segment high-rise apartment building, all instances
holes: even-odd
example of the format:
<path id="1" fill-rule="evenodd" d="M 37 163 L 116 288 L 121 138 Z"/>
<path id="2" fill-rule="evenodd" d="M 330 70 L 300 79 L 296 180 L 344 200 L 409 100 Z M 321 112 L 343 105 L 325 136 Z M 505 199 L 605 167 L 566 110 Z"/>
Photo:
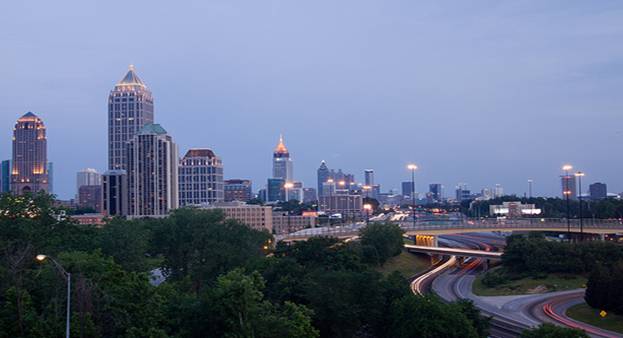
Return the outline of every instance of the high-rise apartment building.
<path id="1" fill-rule="evenodd" d="M 86 168 L 76 173 L 76 188 L 77 192 L 82 186 L 92 186 L 101 185 L 102 181 L 102 175 L 94 169 L 90 168 Z"/>
<path id="2" fill-rule="evenodd" d="M 127 154 L 128 172 L 128 204 L 129 208 L 128 215 L 132 217 L 164 216 L 177 207 L 179 202 L 178 189 L 178 152 L 177 147 L 172 138 L 159 124 L 147 124 L 140 130 L 128 144 Z"/>
<path id="3" fill-rule="evenodd" d="M 222 202 L 224 198 L 223 166 L 220 158 L 210 149 L 190 149 L 180 161 L 179 170 L 179 206 L 200 205 L 211 204 L 217 202 Z"/>
<path id="4" fill-rule="evenodd" d="M 252 184 L 251 180 L 237 179 L 224 180 L 224 198 L 225 202 L 238 201 L 247 202 L 253 198 L 252 193 Z"/>
<path id="5" fill-rule="evenodd" d="M 414 191 L 413 186 L 413 182 L 409 181 L 405 181 L 401 183 L 401 188 L 402 196 L 411 198 Z"/>
<path id="6" fill-rule="evenodd" d="M 54 164 L 53 162 L 49 162 L 47 163 L 48 179 L 48 193 L 53 194 L 54 192 Z"/>
<path id="7" fill-rule="evenodd" d="M 102 175 L 102 210 L 105 215 L 112 216 L 126 216 L 128 213 L 128 184 L 126 170 L 109 170 Z"/>
<path id="8" fill-rule="evenodd" d="M 108 149 L 109 169 L 114 170 L 120 169 L 127 170 L 127 143 L 132 140 L 136 133 L 145 125 L 153 123 L 154 119 L 154 110 L 152 94 L 143 81 L 137 75 L 133 66 L 131 65 L 128 71 L 121 81 L 118 82 L 110 93 L 108 101 Z"/>
<path id="9" fill-rule="evenodd" d="M 47 144 L 45 125 L 41 119 L 31 112 L 28 112 L 18 119 L 14 127 L 11 181 L 11 191 L 15 194 L 34 193 L 40 191 L 49 192 L 48 179 Z"/>
<path id="10" fill-rule="evenodd" d="M 291 182 L 293 179 L 293 163 L 287 148 L 286 147 L 282 136 L 280 136 L 279 142 L 273 153 L 273 174 L 272 178 L 280 178 L 287 182 Z"/>

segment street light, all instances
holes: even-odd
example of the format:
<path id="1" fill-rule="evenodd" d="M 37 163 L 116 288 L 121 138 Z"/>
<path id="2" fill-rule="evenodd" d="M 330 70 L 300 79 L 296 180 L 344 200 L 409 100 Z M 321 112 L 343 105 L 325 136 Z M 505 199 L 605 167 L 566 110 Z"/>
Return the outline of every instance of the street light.
<path id="1" fill-rule="evenodd" d="M 565 184 L 565 188 L 563 192 L 564 196 L 565 194 L 566 202 L 567 226 L 568 230 L 567 233 L 569 242 L 571 241 L 570 220 L 570 196 L 571 192 L 569 189 L 569 181 L 570 177 L 568 172 L 574 168 L 571 165 L 567 164 L 563 165 L 562 169 L 565 173 L 564 180 Z"/>
<path id="2" fill-rule="evenodd" d="M 67 283 L 67 295 L 66 316 L 66 338 L 70 338 L 70 315 L 71 293 L 71 273 L 67 272 L 58 262 L 51 257 L 43 254 L 39 254 L 36 256 L 36 260 L 43 263 L 46 259 L 52 261 L 55 266 L 63 275 L 66 279 Z"/>
<path id="3" fill-rule="evenodd" d="M 366 212 L 366 227 L 369 223 L 369 219 L 370 213 L 372 209 L 372 205 L 368 203 L 367 203 L 363 205 L 363 208 Z"/>
<path id="4" fill-rule="evenodd" d="M 579 200 L 579 210 L 580 232 L 580 241 L 584 241 L 583 224 L 583 210 L 582 189 L 582 177 L 585 176 L 585 173 L 581 171 L 578 171 L 575 175 L 578 179 L 579 188 L 579 192 L 578 196 Z"/>
<path id="5" fill-rule="evenodd" d="M 411 171 L 412 180 L 411 185 L 412 209 L 413 227 L 415 228 L 416 224 L 415 205 L 415 172 L 418 168 L 417 165 L 413 164 L 407 164 L 407 169 Z"/>

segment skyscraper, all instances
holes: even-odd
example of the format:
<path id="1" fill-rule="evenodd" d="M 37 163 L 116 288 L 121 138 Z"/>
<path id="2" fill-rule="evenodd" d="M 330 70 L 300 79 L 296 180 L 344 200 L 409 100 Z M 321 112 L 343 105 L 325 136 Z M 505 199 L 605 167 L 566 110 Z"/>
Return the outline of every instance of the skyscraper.
<path id="1" fill-rule="evenodd" d="M 372 186 L 375 184 L 374 181 L 374 170 L 372 169 L 367 169 L 364 171 L 364 175 L 365 185 L 368 186 Z"/>
<path id="2" fill-rule="evenodd" d="M 320 167 L 317 170 L 317 192 L 319 197 L 324 195 L 323 187 L 324 183 L 326 183 L 330 177 L 330 171 L 328 167 L 327 166 L 325 161 L 321 161 Z"/>
<path id="3" fill-rule="evenodd" d="M 273 178 L 280 178 L 287 182 L 291 182 L 293 178 L 293 163 L 290 157 L 290 155 L 284 143 L 283 137 L 280 136 L 279 142 L 273 153 Z"/>
<path id="4" fill-rule="evenodd" d="M 270 178 L 267 180 L 266 197 L 266 201 L 269 202 L 286 201 L 285 185 L 286 181 L 282 178 Z"/>
<path id="5" fill-rule="evenodd" d="M 128 163 L 128 213 L 130 217 L 161 216 L 167 215 L 172 210 L 178 208 L 178 153 L 176 145 L 166 131 L 158 124 L 147 124 L 140 130 L 128 144 L 127 155 Z"/>
<path id="6" fill-rule="evenodd" d="M 443 198 L 443 187 L 442 185 L 437 183 L 432 183 L 434 184 L 429 184 L 429 190 L 431 197 L 433 201 L 440 202 Z"/>
<path id="7" fill-rule="evenodd" d="M 30 111 L 18 119 L 14 127 L 12 166 L 11 179 L 11 191 L 15 194 L 21 194 L 42 191 L 48 192 L 48 173 L 46 129 L 42 120 Z"/>
<path id="8" fill-rule="evenodd" d="M 605 183 L 595 182 L 597 183 L 590 184 L 589 187 L 589 196 L 591 200 L 598 200 L 607 198 L 607 186 Z"/>
<path id="9" fill-rule="evenodd" d="M 110 216 L 126 216 L 128 212 L 128 188 L 127 175 L 125 170 L 109 170 L 102 175 L 102 201 L 103 199 L 102 208 L 104 214 Z"/>
<path id="10" fill-rule="evenodd" d="M 11 161 L 9 160 L 5 160 L 1 162 L 0 171 L 0 193 L 9 193 L 11 190 L 11 183 L 10 185 L 11 179 Z"/>
<path id="11" fill-rule="evenodd" d="M 87 168 L 77 172 L 76 177 L 76 191 L 79 191 L 80 187 L 85 186 L 92 186 L 101 185 L 102 181 L 102 175 L 94 169 L 90 168 Z"/>
<path id="12" fill-rule="evenodd" d="M 223 167 L 221 159 L 210 149 L 190 149 L 180 161 L 179 170 L 179 201 L 180 206 L 210 204 L 224 201 Z"/>
<path id="13" fill-rule="evenodd" d="M 108 148 L 109 169 L 113 170 L 120 169 L 127 169 L 127 144 L 144 125 L 153 123 L 154 119 L 154 111 L 152 94 L 144 83 L 135 72 L 134 66 L 130 65 L 127 73 L 122 80 L 118 82 L 110 93 L 108 103 Z"/>

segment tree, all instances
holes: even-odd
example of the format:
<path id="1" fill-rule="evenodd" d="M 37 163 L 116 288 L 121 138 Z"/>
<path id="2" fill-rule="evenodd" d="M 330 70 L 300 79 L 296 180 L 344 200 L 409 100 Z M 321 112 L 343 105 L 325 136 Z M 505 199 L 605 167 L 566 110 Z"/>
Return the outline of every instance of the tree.
<path id="1" fill-rule="evenodd" d="M 397 224 L 382 224 L 372 223 L 360 230 L 360 236 L 362 248 L 366 261 L 370 263 L 382 265 L 391 257 L 398 255 L 402 252 L 403 244 L 403 240 L 402 236 L 404 232 L 402 230 Z"/>
<path id="2" fill-rule="evenodd" d="M 522 338 L 588 338 L 589 336 L 581 330 L 561 327 L 551 324 L 547 323 L 543 324 L 536 328 L 524 331 L 521 335 Z"/>

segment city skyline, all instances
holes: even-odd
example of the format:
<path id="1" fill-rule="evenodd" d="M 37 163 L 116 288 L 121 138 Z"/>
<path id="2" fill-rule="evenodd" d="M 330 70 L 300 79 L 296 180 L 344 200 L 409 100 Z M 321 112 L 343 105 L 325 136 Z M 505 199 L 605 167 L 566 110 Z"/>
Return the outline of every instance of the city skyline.
<path id="1" fill-rule="evenodd" d="M 233 5 L 194 4 L 171 9 L 192 19 L 209 11 L 212 22 L 197 23 L 188 40 L 206 32 L 210 47 L 188 46 L 180 35 L 191 27 L 187 25 L 159 27 L 143 17 L 136 20 L 154 30 L 151 36 L 126 42 L 107 38 L 121 31 L 98 17 L 110 9 L 82 3 L 71 13 L 61 13 L 54 4 L 12 4 L 4 11 L 0 26 L 8 35 L 6 62 L 0 66 L 0 89 L 7 96 L 1 101 L 0 157 L 11 159 L 11 128 L 16 118 L 31 110 L 45 121 L 48 134 L 48 160 L 55 163 L 55 193 L 65 200 L 74 196 L 76 171 L 89 166 L 104 172 L 107 167 L 105 96 L 132 62 L 153 93 L 156 118 L 175 138 L 181 152 L 193 147 L 213 148 L 223 159 L 226 178 L 249 178 L 259 187 L 271 173 L 270 153 L 276 136 L 283 132 L 297 165 L 296 178 L 309 187 L 316 187 L 315 172 L 321 160 L 356 174 L 357 181 L 363 181 L 363 170 L 372 168 L 383 190 L 399 189 L 401 182 L 410 179 L 405 164 L 415 162 L 420 167 L 416 179 L 419 192 L 430 183 L 443 183 L 447 197 L 458 182 L 467 182 L 472 191 L 501 184 L 505 192 L 521 195 L 529 190 L 527 180 L 534 179 L 533 195 L 560 196 L 560 166 L 567 162 L 586 173 L 584 192 L 592 182 L 606 182 L 610 192 L 623 192 L 623 183 L 617 178 L 623 161 L 611 155 L 607 145 L 623 138 L 617 123 L 622 105 L 618 92 L 623 78 L 618 63 L 623 51 L 617 42 L 623 34 L 620 25 L 612 24 L 620 19 L 621 5 L 606 3 L 586 7 L 580 4 L 565 6 L 564 16 L 554 24 L 544 19 L 559 9 L 557 4 L 461 5 L 451 8 L 409 4 L 399 9 L 386 5 L 361 4 L 352 8 L 361 17 L 375 18 L 372 22 L 353 20 L 350 26 L 373 33 L 365 42 L 344 26 L 339 12 L 349 4 L 334 4 L 336 12 L 322 12 L 320 6 L 306 7 L 311 19 L 328 21 L 314 33 L 305 29 L 300 11 L 293 5 L 250 6 L 249 12 Z M 227 41 L 210 32 L 234 28 L 226 20 L 239 13 L 251 23 L 228 35 Z M 62 34 L 78 23 L 93 35 L 88 39 L 76 39 L 81 33 Z M 155 2 L 148 10 L 157 20 L 168 6 Z M 298 41 L 289 33 L 280 30 L 286 24 L 309 41 Z M 306 46 L 331 52 L 305 56 Z M 250 12 L 273 19 L 274 23 L 267 26 Z M 466 42 L 480 44 L 482 52 L 466 48 Z M 512 25 L 529 17 L 533 27 Z M 494 15 L 502 15 L 508 22 L 498 27 Z M 28 27 L 28 21 L 49 25 L 43 33 L 40 26 Z M 188 49 L 176 54 L 179 37 Z M 220 125 L 207 134 L 202 131 L 212 123 Z M 391 55 L 399 58 L 400 69 L 391 64 Z M 273 38 L 260 38 L 269 32 L 280 32 Z M 257 34 L 258 42 L 249 41 L 248 34 Z M 380 9 L 388 19 L 372 15 Z M 54 19 L 53 13 L 70 20 Z M 257 43 L 267 44 L 260 52 Z M 430 39 L 421 34 L 432 31 Z M 386 137 L 376 136 L 386 130 Z"/>

